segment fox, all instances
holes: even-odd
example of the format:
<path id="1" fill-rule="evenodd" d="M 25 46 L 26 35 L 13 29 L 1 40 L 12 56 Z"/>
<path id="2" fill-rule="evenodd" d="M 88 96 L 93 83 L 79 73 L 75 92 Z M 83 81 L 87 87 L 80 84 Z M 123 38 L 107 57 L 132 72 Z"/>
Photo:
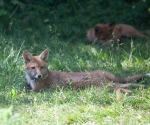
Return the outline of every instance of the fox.
<path id="1" fill-rule="evenodd" d="M 59 86 L 64 88 L 68 87 L 68 84 L 71 88 L 72 89 L 76 89 L 84 87 L 97 86 L 104 87 L 104 86 L 122 90 L 123 91 L 125 92 L 129 92 L 130 90 L 125 89 L 130 86 L 133 87 L 141 87 L 145 86 L 141 84 L 133 84 L 131 83 L 132 81 L 140 79 L 146 76 L 150 76 L 150 73 L 146 73 L 134 75 L 126 78 L 118 76 L 114 74 L 104 70 L 96 70 L 89 72 L 65 72 L 49 70 L 48 67 L 48 59 L 49 53 L 48 49 L 46 49 L 38 56 L 32 56 L 32 54 L 26 50 L 23 51 L 23 56 L 25 71 L 27 81 L 27 85 L 29 89 L 30 87 L 32 91 L 36 92 L 40 92 L 47 88 L 55 88 Z"/>
<path id="2" fill-rule="evenodd" d="M 134 38 L 138 37 L 147 38 L 147 37 L 143 32 L 139 31 L 132 26 L 131 25 L 123 24 L 109 23 L 107 24 L 97 24 L 93 27 L 88 30 L 87 33 L 86 38 L 87 36 L 88 41 L 97 43 L 99 42 L 105 44 L 109 44 L 107 45 L 111 44 L 111 39 L 113 38 L 114 41 L 120 40 L 118 41 L 124 41 L 128 38 Z"/>

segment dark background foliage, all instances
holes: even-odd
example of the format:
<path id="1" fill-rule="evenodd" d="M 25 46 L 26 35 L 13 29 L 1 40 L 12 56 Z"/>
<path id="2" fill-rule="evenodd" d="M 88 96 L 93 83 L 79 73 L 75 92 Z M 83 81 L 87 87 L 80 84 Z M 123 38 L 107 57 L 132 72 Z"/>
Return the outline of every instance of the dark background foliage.
<path id="1" fill-rule="evenodd" d="M 85 38 L 86 30 L 97 23 L 110 23 L 108 22 L 124 23 L 132 25 L 139 29 L 146 30 L 150 27 L 150 0 L 60 0 L 22 0 L 0 0 L 0 25 L 1 29 L 7 33 L 13 33 L 11 32 L 22 30 L 26 34 L 31 34 L 31 32 L 39 31 L 39 34 L 41 29 L 49 30 L 48 25 L 56 25 L 57 29 L 60 34 L 61 38 L 66 39 L 72 37 L 73 39 L 80 38 Z"/>

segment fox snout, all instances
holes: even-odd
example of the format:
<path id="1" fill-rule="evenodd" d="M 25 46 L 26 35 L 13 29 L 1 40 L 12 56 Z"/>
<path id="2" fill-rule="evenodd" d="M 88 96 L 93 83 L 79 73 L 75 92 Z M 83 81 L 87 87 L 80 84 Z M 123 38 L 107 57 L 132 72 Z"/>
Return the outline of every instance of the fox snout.
<path id="1" fill-rule="evenodd" d="M 34 78 L 39 79 L 43 77 L 44 76 L 40 73 L 35 73 L 33 72 L 32 74 Z"/>
<path id="2" fill-rule="evenodd" d="M 37 72 L 26 69 L 26 73 L 30 78 L 30 79 L 34 80 L 32 79 L 41 79 L 43 77 L 42 72 Z"/>

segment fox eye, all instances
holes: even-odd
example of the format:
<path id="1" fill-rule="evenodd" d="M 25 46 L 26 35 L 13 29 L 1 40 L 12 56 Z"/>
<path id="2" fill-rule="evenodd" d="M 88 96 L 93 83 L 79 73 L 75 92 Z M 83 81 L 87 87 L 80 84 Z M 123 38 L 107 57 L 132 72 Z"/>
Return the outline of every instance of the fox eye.
<path id="1" fill-rule="evenodd" d="M 43 69 L 44 67 L 45 66 L 41 66 L 40 69 Z"/>
<path id="2" fill-rule="evenodd" d="M 35 69 L 35 67 L 31 67 L 31 69 Z"/>
<path id="3" fill-rule="evenodd" d="M 105 38 L 101 38 L 101 40 L 107 40 Z"/>

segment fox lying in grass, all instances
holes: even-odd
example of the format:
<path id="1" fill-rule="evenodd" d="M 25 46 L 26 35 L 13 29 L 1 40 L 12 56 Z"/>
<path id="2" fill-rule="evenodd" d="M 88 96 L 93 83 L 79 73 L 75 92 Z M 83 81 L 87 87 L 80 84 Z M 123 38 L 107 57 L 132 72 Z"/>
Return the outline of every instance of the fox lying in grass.
<path id="1" fill-rule="evenodd" d="M 119 24 L 112 23 L 108 24 L 98 24 L 91 28 L 87 31 L 87 39 L 91 42 L 99 42 L 104 43 L 111 44 L 110 40 L 113 38 L 114 41 L 120 40 L 122 41 L 126 39 L 127 38 L 133 38 L 138 37 L 147 38 L 146 34 L 145 36 L 144 34 L 133 27 L 129 25 L 123 24 Z"/>
<path id="2" fill-rule="evenodd" d="M 130 82 L 134 80 L 140 79 L 146 76 L 150 76 L 150 73 L 144 74 L 139 74 L 131 76 L 127 78 L 123 78 L 115 75 L 109 72 L 100 70 L 96 70 L 91 72 L 61 72 L 48 70 L 48 66 L 47 62 L 48 62 L 49 51 L 46 49 L 38 56 L 32 56 L 29 52 L 25 50 L 23 53 L 23 57 L 25 66 L 25 70 L 27 81 L 27 87 L 31 87 L 31 89 L 35 92 L 39 92 L 46 88 L 52 87 L 51 88 L 59 86 L 62 87 L 66 87 L 69 85 L 71 85 L 72 89 L 76 89 L 81 87 L 94 86 L 99 86 L 101 87 L 106 86 L 110 86 L 114 88 L 120 89 L 125 92 L 129 92 L 127 91 L 129 90 L 123 89 L 130 86 L 135 87 L 139 87 L 144 85 L 136 84 L 131 84 Z M 127 83 L 125 84 L 120 84 L 122 83 Z"/>

